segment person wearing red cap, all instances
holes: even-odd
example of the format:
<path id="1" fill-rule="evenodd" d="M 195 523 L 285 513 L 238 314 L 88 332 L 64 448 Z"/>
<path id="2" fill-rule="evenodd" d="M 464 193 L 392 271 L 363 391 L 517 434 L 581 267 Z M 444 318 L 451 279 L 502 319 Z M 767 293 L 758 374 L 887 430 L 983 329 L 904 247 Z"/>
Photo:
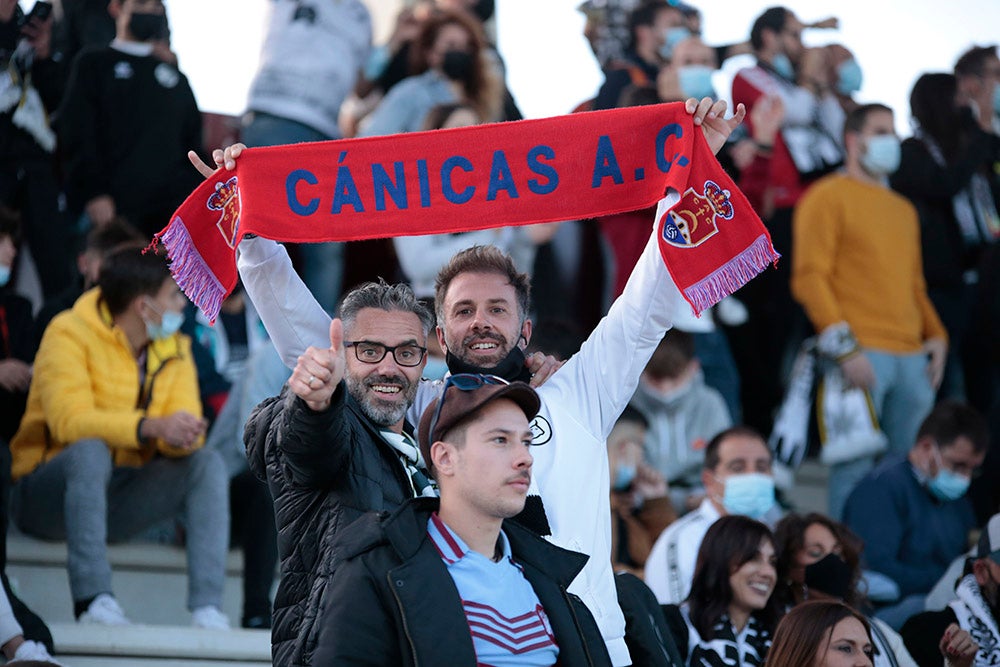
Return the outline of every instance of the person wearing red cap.
<path id="1" fill-rule="evenodd" d="M 509 519 L 523 510 L 531 478 L 533 435 L 528 423 L 539 412 L 540 398 L 529 385 L 488 375 L 455 374 L 446 381 L 444 393 L 424 410 L 419 427 L 420 450 L 439 489 L 441 499 L 421 498 L 409 502 L 393 513 L 370 513 L 344 530 L 339 539 L 341 561 L 324 593 L 318 643 L 313 664 L 427 665 L 611 665 L 610 659 L 596 623 L 580 599 L 565 591 L 587 560 L 585 555 L 558 548 Z"/>

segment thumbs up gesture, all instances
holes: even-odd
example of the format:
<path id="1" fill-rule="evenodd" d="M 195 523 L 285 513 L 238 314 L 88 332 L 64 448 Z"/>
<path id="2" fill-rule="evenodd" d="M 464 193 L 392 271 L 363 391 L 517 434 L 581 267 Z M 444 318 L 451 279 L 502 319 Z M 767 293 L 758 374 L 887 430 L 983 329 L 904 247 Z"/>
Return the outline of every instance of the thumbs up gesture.
<path id="1" fill-rule="evenodd" d="M 343 322 L 338 318 L 332 321 L 330 327 L 330 348 L 323 349 L 310 346 L 299 358 L 288 383 L 291 390 L 306 403 L 311 410 L 318 412 L 326 410 L 330 404 L 332 395 L 343 378 L 345 370 L 345 358 L 343 342 Z"/>

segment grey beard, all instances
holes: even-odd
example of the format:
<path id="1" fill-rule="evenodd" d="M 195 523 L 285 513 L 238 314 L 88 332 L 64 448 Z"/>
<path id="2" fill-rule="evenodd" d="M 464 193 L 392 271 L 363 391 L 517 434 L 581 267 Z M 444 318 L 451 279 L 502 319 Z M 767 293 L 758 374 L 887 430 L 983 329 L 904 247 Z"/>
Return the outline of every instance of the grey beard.
<path id="1" fill-rule="evenodd" d="M 345 379 L 348 392 L 357 403 L 365 416 L 378 426 L 383 427 L 390 427 L 398 423 L 405 415 L 414 398 L 416 386 L 409 383 L 404 377 L 402 391 L 407 398 L 402 404 L 394 403 L 384 403 L 367 391 L 366 382 L 369 378 L 357 379 L 348 375 Z M 371 380 L 386 380 L 385 376 L 379 376 Z"/>

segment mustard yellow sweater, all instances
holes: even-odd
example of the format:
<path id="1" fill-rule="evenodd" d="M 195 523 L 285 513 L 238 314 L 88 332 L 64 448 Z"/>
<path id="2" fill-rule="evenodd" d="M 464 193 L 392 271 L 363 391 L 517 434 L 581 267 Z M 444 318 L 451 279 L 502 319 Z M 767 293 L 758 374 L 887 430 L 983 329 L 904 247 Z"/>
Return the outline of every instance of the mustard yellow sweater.
<path id="1" fill-rule="evenodd" d="M 793 257 L 791 287 L 794 297 L 801 303 L 818 333 L 834 323 L 846 321 L 862 347 L 897 353 L 910 353 L 920 350 L 923 340 L 948 336 L 927 294 L 923 275 L 917 212 L 908 200 L 886 188 L 868 184 L 846 175 L 836 174 L 820 180 L 807 191 L 795 208 L 793 220 Z"/>

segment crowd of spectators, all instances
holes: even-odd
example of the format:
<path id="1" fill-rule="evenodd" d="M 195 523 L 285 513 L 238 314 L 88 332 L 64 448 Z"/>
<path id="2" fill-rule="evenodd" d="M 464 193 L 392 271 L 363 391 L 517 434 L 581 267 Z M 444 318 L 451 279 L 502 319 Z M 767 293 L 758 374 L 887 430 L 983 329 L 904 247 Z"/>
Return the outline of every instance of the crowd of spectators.
<path id="1" fill-rule="evenodd" d="M 1000 59 L 996 46 L 970 46 L 955 62 L 921 75 L 912 86 L 913 136 L 897 137 L 894 113 L 878 99 L 859 99 L 864 68 L 847 45 L 804 46 L 803 30 L 829 31 L 835 17 L 809 23 L 784 7 L 762 8 L 744 43 L 707 45 L 701 37 L 701 10 L 678 0 L 588 0 L 586 34 L 606 79 L 577 112 L 718 96 L 712 75 L 735 54 L 753 58 L 732 80 L 731 100 L 748 112 L 717 158 L 749 198 L 783 260 L 698 318 L 683 314 L 639 363 L 634 384 L 582 429 L 609 477 L 599 487 L 603 500 L 556 498 L 555 483 L 530 490 L 526 509 L 554 519 L 536 531 L 619 572 L 615 578 L 634 664 L 993 665 L 1000 661 L 1000 466 L 990 443 L 1000 428 Z M 221 591 L 226 540 L 244 551 L 242 626 L 269 629 L 275 620 L 275 664 L 308 664 L 323 621 L 320 604 L 342 520 L 303 512 L 288 520 L 288 498 L 323 513 L 342 506 L 334 463 L 304 448 L 286 461 L 280 430 L 317 428 L 314 363 L 302 384 L 304 350 L 284 345 L 258 298 L 260 286 L 278 275 L 263 239 L 245 241 L 241 283 L 214 325 L 183 301 L 162 257 L 139 251 L 201 179 L 187 152 L 207 155 L 201 112 L 172 47 L 163 0 L 62 1 L 24 13 L 17 0 L 0 0 L 0 522 L 45 539 L 66 540 L 74 617 L 95 624 L 129 624 L 112 591 L 105 543 L 132 537 L 161 519 L 173 526 L 188 554 L 193 625 L 225 631 Z M 434 495 L 412 432 L 429 400 L 415 391 L 457 369 L 502 375 L 511 381 L 524 378 L 524 354 L 579 362 L 594 350 L 573 356 L 641 270 L 653 209 L 595 219 L 384 241 L 372 260 L 372 245 L 323 243 L 288 246 L 288 260 L 327 316 L 337 316 L 343 294 L 356 311 L 343 324 L 378 336 L 389 324 L 362 316 L 373 308 L 418 317 L 419 364 L 402 363 L 398 347 L 381 344 L 382 358 L 395 365 L 415 388 L 390 425 L 361 414 L 337 390 L 341 377 L 349 389 L 367 363 L 360 350 L 329 387 L 335 409 L 350 413 L 352 442 L 373 421 L 390 454 L 376 475 L 399 478 L 387 468 L 404 465 L 402 488 L 369 490 L 350 511 L 394 510 L 412 495 Z M 386 43 L 373 45 L 372 16 L 362 0 L 278 0 L 271 3 L 262 56 L 250 91 L 241 138 L 250 147 L 441 129 L 521 118 L 494 43 L 493 1 L 419 0 L 405 4 Z M 520 364 L 508 378 L 508 356 L 470 361 L 458 353 L 444 300 L 463 275 L 510 275 L 522 321 L 509 343 Z M 51 658 L 51 636 L 13 592 L 1 570 L 0 647 L 8 658 Z M 788 497 L 799 464 L 816 459 L 830 475 L 825 513 L 801 514 Z M 578 578 L 588 583 L 584 601 L 604 635 L 613 664 L 627 664 L 607 630 L 621 615 L 602 613 L 602 572 L 590 563 Z M 622 592 L 638 585 L 665 649 L 658 658 L 637 642 L 634 610 Z M 567 517 L 600 502 L 601 535 L 566 539 Z M 376 298 L 351 289 L 365 279 L 407 284 L 409 292 Z M 572 411 L 572 394 L 541 388 L 542 416 Z M 323 543 L 282 544 L 281 521 Z M 40 288 L 32 302 L 23 257 L 30 254 Z M 305 343 L 327 348 L 329 317 Z M 271 615 L 276 571 L 284 609 Z M 248 466 L 242 428 L 255 425 Z M 462 250 L 491 245 L 504 260 Z"/>

